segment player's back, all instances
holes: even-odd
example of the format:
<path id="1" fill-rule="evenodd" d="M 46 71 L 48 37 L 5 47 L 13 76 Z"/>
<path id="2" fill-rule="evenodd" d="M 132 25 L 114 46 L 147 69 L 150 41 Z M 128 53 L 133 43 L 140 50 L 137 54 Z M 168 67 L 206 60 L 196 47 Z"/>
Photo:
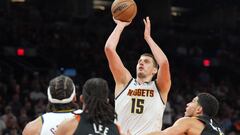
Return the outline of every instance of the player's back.
<path id="1" fill-rule="evenodd" d="M 62 122 L 67 119 L 75 117 L 74 116 L 74 115 L 72 111 L 68 111 L 70 112 L 52 112 L 46 113 L 41 116 L 42 120 L 42 125 L 41 134 L 39 135 L 54 135 L 56 132 L 58 125 Z M 78 113 L 82 112 L 81 110 L 77 110 Z"/>
<path id="2" fill-rule="evenodd" d="M 224 134 L 219 125 L 219 124 L 212 119 L 207 116 L 199 116 L 197 117 L 205 126 L 205 127 L 202 132 L 201 135 L 224 135 Z"/>
<path id="3" fill-rule="evenodd" d="M 120 132 L 117 126 L 117 125 L 112 122 L 107 123 L 94 123 L 90 121 L 89 120 L 86 113 L 82 113 L 75 116 L 79 123 L 77 129 L 75 131 L 74 135 L 100 135 L 98 134 L 105 135 L 120 135 Z"/>
<path id="4" fill-rule="evenodd" d="M 140 135 L 151 132 L 156 131 L 160 131 L 162 127 L 162 120 L 163 114 L 165 107 L 165 105 L 160 95 L 159 91 L 157 87 L 156 82 L 153 81 L 140 84 L 134 79 L 132 79 L 126 87 L 115 99 L 115 105 L 116 111 L 118 115 L 118 121 L 124 133 L 126 133 L 128 129 L 130 130 L 133 135 Z"/>

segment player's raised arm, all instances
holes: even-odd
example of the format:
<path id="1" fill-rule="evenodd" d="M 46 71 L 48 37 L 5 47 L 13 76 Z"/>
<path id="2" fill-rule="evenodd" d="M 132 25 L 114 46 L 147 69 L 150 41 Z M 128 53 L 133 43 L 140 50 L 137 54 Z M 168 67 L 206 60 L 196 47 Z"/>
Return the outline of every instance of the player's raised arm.
<path id="1" fill-rule="evenodd" d="M 109 37 L 105 45 L 105 52 L 109 65 L 110 69 L 112 73 L 116 84 L 115 89 L 115 95 L 118 95 L 123 88 L 130 80 L 132 78 L 130 73 L 129 72 L 124 66 L 119 56 L 116 51 L 116 48 L 118 44 L 121 34 L 125 27 L 131 23 L 129 22 L 124 22 L 116 20 L 114 20 L 116 23 L 117 24 L 115 28 Z"/>
<path id="2" fill-rule="evenodd" d="M 148 44 L 151 50 L 153 55 L 156 60 L 159 67 L 157 75 L 157 84 L 160 90 L 161 95 L 165 103 L 167 102 L 167 98 L 169 90 L 170 90 L 171 82 L 170 72 L 168 59 L 167 58 L 163 51 L 161 49 L 152 38 L 151 35 L 151 23 L 149 17 L 145 17 L 147 18 L 143 20 L 145 25 L 144 38 Z"/>

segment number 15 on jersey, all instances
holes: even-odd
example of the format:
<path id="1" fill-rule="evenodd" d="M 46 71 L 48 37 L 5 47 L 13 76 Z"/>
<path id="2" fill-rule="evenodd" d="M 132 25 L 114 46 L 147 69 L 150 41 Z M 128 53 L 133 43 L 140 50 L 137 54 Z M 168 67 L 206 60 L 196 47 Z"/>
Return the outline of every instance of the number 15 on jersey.
<path id="1" fill-rule="evenodd" d="M 142 114 L 144 109 L 144 99 L 142 99 L 132 98 L 131 114 L 132 113 Z"/>

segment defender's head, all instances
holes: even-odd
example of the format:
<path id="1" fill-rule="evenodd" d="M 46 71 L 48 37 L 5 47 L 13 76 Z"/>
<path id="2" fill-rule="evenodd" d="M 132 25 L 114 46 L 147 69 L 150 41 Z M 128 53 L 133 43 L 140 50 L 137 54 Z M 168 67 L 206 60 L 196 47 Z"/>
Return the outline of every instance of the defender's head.
<path id="1" fill-rule="evenodd" d="M 101 78 L 92 78 L 88 80 L 87 80 L 83 86 L 82 93 L 83 98 L 83 102 L 87 103 L 89 101 L 87 100 L 93 99 L 93 98 L 98 100 L 107 101 L 108 99 L 109 89 L 107 81 Z"/>
<path id="2" fill-rule="evenodd" d="M 218 112 L 219 106 L 219 101 L 212 95 L 208 93 L 199 93 L 191 102 L 187 104 L 186 113 L 185 111 L 185 116 L 190 116 L 206 115 L 210 117 L 214 117 Z"/>
<path id="3" fill-rule="evenodd" d="M 86 112 L 87 116 L 88 119 L 92 122 L 93 122 L 100 123 L 98 122 L 107 123 L 111 122 L 116 118 L 116 114 L 114 108 L 109 104 L 108 99 L 109 89 L 107 81 L 103 79 L 99 78 L 93 78 L 88 80 L 87 80 L 84 85 L 82 90 L 82 94 L 80 97 L 81 102 L 83 102 L 83 111 Z"/>

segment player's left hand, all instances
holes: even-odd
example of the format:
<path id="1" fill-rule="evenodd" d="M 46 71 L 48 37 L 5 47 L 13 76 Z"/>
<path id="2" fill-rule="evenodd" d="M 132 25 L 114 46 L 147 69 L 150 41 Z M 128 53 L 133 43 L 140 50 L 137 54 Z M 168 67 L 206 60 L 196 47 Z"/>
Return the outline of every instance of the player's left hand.
<path id="1" fill-rule="evenodd" d="M 151 24 L 150 19 L 147 15 L 146 19 L 143 19 L 144 25 L 145 25 L 144 36 L 145 39 L 149 37 L 151 37 Z"/>

